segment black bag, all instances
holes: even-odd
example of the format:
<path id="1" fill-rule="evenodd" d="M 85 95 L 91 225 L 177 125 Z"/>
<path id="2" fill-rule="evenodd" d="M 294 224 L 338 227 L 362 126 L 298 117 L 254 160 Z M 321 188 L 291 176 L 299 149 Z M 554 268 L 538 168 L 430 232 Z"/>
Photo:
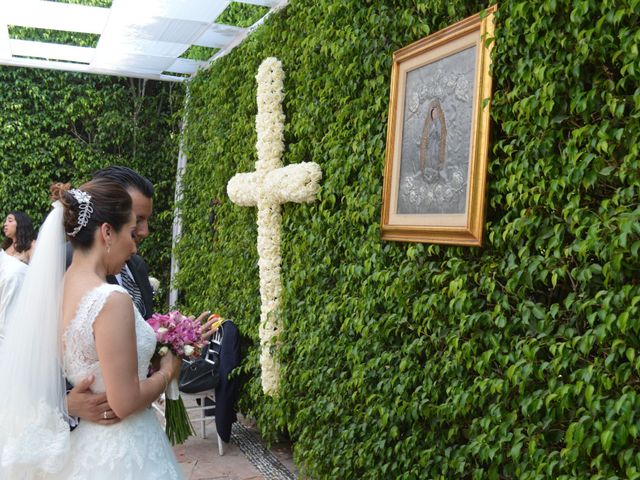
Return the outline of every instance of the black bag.
<path id="1" fill-rule="evenodd" d="M 222 329 L 220 328 L 216 333 L 208 345 L 204 347 L 200 357 L 193 361 L 183 360 L 179 380 L 179 390 L 185 393 L 198 393 L 215 388 L 219 381 L 219 363 L 220 349 L 222 337 Z"/>

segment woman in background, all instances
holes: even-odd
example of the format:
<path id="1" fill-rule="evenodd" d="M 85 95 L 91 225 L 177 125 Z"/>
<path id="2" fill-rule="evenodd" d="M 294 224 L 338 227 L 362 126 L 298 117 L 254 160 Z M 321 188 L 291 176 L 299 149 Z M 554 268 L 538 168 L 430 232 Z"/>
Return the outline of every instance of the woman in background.
<path id="1" fill-rule="evenodd" d="M 28 264 L 34 251 L 36 235 L 31 218 L 25 213 L 18 211 L 13 211 L 8 214 L 5 220 L 3 231 L 5 238 L 2 244 L 2 248 L 7 254 L 16 258 L 24 263 Z"/>
<path id="2" fill-rule="evenodd" d="M 2 250 L 0 250 L 0 349 L 4 338 L 5 321 L 22 285 L 27 268 L 27 265 L 15 258 L 8 255 Z"/>

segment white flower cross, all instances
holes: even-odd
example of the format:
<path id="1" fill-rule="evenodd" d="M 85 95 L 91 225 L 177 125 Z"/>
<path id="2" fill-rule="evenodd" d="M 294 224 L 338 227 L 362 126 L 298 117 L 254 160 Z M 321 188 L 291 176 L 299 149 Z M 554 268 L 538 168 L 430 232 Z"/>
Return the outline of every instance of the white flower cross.
<path id="1" fill-rule="evenodd" d="M 271 352 L 273 340 L 281 331 L 280 308 L 282 287 L 281 274 L 281 227 L 282 223 L 281 204 L 287 202 L 311 202 L 315 200 L 322 174 L 320 166 L 313 162 L 304 162 L 283 167 L 282 156 L 284 149 L 284 115 L 282 107 L 284 75 L 281 62 L 273 56 L 264 60 L 260 66 L 256 78 L 258 82 L 257 98 L 258 110 L 256 118 L 257 141 L 256 145 L 258 157 L 255 172 L 237 174 L 227 183 L 227 192 L 232 202 L 241 206 L 258 206 L 258 244 L 261 306 L 260 328 L 262 383 L 263 391 L 269 395 L 277 394 L 279 387 L 279 367 Z"/>

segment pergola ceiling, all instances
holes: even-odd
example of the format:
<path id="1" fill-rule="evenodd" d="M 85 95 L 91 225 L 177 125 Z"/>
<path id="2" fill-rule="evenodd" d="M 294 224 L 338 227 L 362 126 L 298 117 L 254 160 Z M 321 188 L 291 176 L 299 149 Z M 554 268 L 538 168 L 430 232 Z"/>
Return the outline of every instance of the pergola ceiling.
<path id="1" fill-rule="evenodd" d="M 288 0 L 113 0 L 109 8 L 40 0 L 0 0 L 0 65 L 42 68 L 173 81 L 183 81 L 202 67 L 231 50 L 271 13 L 285 5 Z M 10 38 L 9 28 L 14 26 L 99 35 L 96 48 Z M 264 16 L 248 29 L 216 23 L 216 19 L 234 2 L 268 7 Z M 193 45 L 220 49 L 205 62 L 180 57 Z"/>

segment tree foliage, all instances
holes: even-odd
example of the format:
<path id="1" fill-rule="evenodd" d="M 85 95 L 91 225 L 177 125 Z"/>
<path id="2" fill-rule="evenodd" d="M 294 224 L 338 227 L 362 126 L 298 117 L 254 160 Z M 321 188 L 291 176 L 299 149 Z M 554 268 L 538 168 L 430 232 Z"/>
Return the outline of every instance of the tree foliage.
<path id="1" fill-rule="evenodd" d="M 183 103 L 183 90 L 181 86 L 160 82 L 32 69 L 0 67 L 0 153 L 0 211 L 22 210 L 31 215 L 38 226 L 49 210 L 48 186 L 56 180 L 78 185 L 88 180 L 94 170 L 113 164 L 129 166 L 150 178 L 156 187 L 151 236 L 143 242 L 141 252 L 150 265 L 150 273 L 162 279 L 163 285 L 168 286 L 175 169 L 178 153 L 178 122 Z"/>
<path id="2" fill-rule="evenodd" d="M 170 264 L 174 193 L 180 122 L 184 100 L 184 89 L 181 85 L 147 80 L 9 67 L 0 67 L 0 190 L 0 211 L 22 210 L 31 215 L 37 226 L 49 210 L 48 188 L 52 181 L 62 181 L 78 185 L 90 179 L 91 173 L 100 168 L 115 164 L 128 166 L 148 177 L 156 188 L 150 237 L 143 241 L 140 252 L 148 262 L 150 274 L 161 279 L 162 293 L 168 292 Z M 96 47 L 97 36 L 82 33 L 12 26 L 8 29 L 11 38 L 88 47 Z M 64 0 L 68 3 L 110 8 L 111 0 Z M 165 295 L 158 295 L 158 309 L 166 308 Z"/>

